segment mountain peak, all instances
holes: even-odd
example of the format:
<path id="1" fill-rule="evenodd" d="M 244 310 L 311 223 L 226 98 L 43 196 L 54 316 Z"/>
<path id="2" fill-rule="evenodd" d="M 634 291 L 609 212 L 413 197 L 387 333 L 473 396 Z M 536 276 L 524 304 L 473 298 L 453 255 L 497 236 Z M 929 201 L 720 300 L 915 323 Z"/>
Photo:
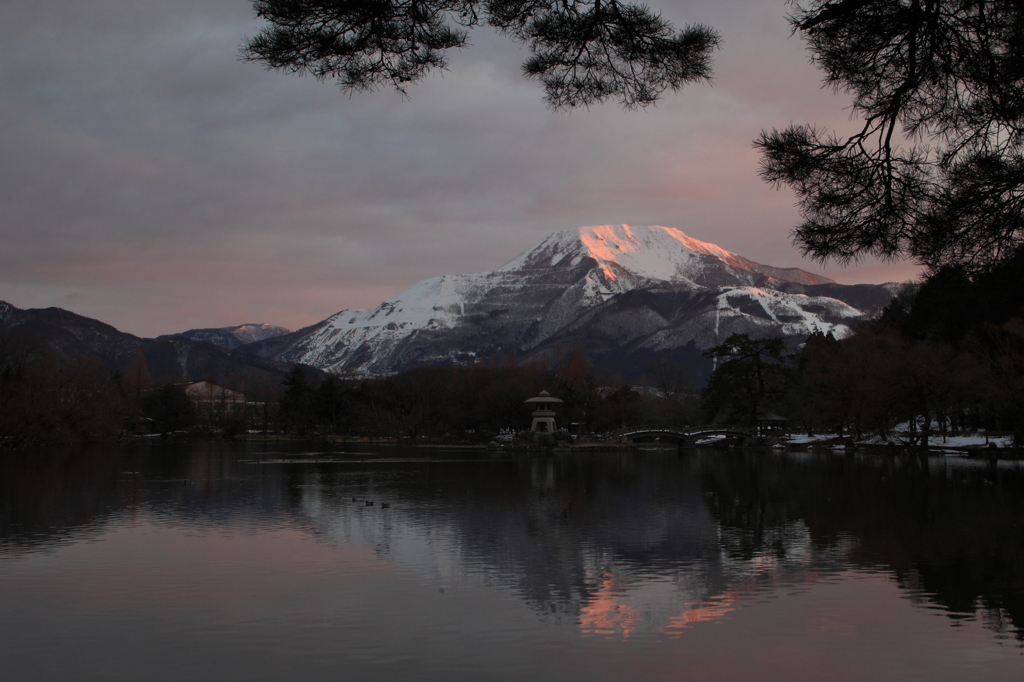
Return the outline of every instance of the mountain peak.
<path id="1" fill-rule="evenodd" d="M 238 348 L 246 344 L 256 342 L 290 333 L 286 328 L 264 323 L 247 323 L 232 327 L 192 329 L 176 334 L 163 336 L 158 338 L 169 338 L 173 336 L 182 336 L 197 341 L 208 343 L 230 349 Z"/>
<path id="2" fill-rule="evenodd" d="M 290 333 L 292 331 L 284 327 L 263 323 L 247 323 L 234 327 L 223 328 L 223 331 L 231 334 L 244 343 L 247 343 Z"/>
<path id="3" fill-rule="evenodd" d="M 10 304 L 5 301 L 0 300 L 0 321 L 3 321 L 7 319 L 15 312 L 19 311 L 18 308 Z"/>
<path id="4" fill-rule="evenodd" d="M 372 310 L 343 310 L 324 321 L 288 336 L 266 351 L 275 359 L 306 363 L 329 371 L 344 370 L 359 373 L 389 373 L 416 366 L 451 362 L 470 363 L 485 358 L 511 357 L 551 360 L 566 348 L 585 347 L 589 360 L 607 362 L 636 378 L 659 358 L 686 363 L 699 375 L 711 367 L 700 353 L 735 333 L 785 337 L 798 343 L 815 330 L 843 335 L 866 313 L 843 300 L 853 289 L 799 269 L 764 266 L 672 228 L 659 226 L 599 225 L 556 232 L 494 272 L 433 276 L 389 298 Z M 886 291 L 874 297 L 888 300 Z M 871 299 L 870 292 L 854 298 Z"/>
<path id="5" fill-rule="evenodd" d="M 747 280 L 761 276 L 780 282 L 789 282 L 803 285 L 832 284 L 832 279 L 796 268 L 780 268 L 759 264 L 708 242 L 697 240 L 676 228 L 660 226 L 632 226 L 624 224 L 590 226 L 556 232 L 503 267 L 502 271 L 550 267 L 563 263 L 569 257 L 568 265 L 575 266 L 586 256 L 595 260 L 605 279 L 612 282 L 624 276 L 656 281 L 679 282 L 687 280 L 701 285 L 724 284 L 731 279 Z"/>

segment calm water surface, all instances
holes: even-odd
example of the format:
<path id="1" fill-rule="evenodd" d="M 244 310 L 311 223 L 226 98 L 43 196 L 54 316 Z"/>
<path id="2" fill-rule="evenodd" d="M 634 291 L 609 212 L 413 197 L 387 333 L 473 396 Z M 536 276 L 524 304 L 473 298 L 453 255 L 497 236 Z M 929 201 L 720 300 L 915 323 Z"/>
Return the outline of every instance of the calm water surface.
<path id="1" fill-rule="evenodd" d="M 1012 463 L 797 454 L 649 451 L 537 457 L 480 452 L 342 447 L 312 452 L 308 446 L 203 444 L 0 454 L 0 676 L 8 680 L 627 680 L 1023 680 L 1024 669 L 1024 468 Z"/>

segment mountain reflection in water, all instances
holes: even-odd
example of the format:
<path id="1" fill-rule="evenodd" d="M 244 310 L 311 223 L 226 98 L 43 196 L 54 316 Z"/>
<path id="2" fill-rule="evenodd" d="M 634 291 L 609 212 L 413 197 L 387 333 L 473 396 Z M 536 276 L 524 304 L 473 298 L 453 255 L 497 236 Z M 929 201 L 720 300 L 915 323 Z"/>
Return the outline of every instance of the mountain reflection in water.
<path id="1" fill-rule="evenodd" d="M 588 679 L 617 679 L 643 666 L 646 679 L 673 679 L 685 670 L 701 679 L 724 679 L 753 672 L 769 679 L 817 679 L 822 666 L 849 659 L 838 678 L 922 668 L 915 655 L 935 665 L 933 679 L 1020 678 L 1024 624 L 1024 470 L 1014 463 L 991 464 L 965 460 L 705 451 L 681 454 L 669 451 L 531 456 L 393 448 L 365 450 L 201 443 L 144 445 L 42 453 L 4 453 L 0 463 L 0 593 L 21 595 L 0 605 L 0 669 L 19 672 L 55 643 L 54 622 L 88 624 L 93 650 L 131 628 L 161 630 L 163 640 L 139 639 L 139 665 L 153 680 L 197 673 L 190 665 L 204 665 L 208 678 L 274 679 L 274 665 L 238 662 L 268 655 L 242 636 L 282 646 L 299 677 L 326 680 L 342 661 L 354 680 L 366 674 L 421 679 L 556 678 L 586 670 Z M 53 680 L 96 665 L 111 679 L 122 679 L 82 651 L 74 633 L 65 670 L 51 664 L 30 676 Z M 197 645 L 167 667 L 170 648 L 204 635 L 210 649 Z"/>

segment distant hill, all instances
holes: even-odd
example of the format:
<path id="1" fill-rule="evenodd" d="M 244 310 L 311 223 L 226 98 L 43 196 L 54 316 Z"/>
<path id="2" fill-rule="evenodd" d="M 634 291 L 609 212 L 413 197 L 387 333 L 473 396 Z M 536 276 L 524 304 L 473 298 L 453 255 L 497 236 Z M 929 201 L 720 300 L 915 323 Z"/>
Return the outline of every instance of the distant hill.
<path id="1" fill-rule="evenodd" d="M 237 348 L 231 349 L 181 336 L 146 339 L 122 332 L 107 324 L 60 308 L 21 309 L 0 300 L 0 328 L 31 334 L 41 338 L 56 352 L 68 357 L 83 356 L 97 358 L 112 369 L 124 370 L 139 349 L 146 358 L 148 372 L 155 381 L 165 378 L 195 381 L 205 379 L 212 375 L 223 385 L 233 387 L 263 385 L 275 387 L 296 363 L 261 357 Z M 308 367 L 312 379 L 324 375 L 320 370 Z"/>
<path id="2" fill-rule="evenodd" d="M 157 337 L 159 339 L 166 339 L 174 337 L 184 337 L 193 340 L 212 344 L 225 348 L 234 349 L 250 343 L 291 333 L 291 331 L 283 327 L 258 323 L 248 323 L 232 327 L 195 329 L 179 333 Z"/>

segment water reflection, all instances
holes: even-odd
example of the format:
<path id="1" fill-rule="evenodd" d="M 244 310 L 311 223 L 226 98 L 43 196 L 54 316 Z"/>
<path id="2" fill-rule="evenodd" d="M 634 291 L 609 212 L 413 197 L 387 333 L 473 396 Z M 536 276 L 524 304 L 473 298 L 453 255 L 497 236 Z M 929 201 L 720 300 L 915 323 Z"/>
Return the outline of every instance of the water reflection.
<path id="1" fill-rule="evenodd" d="M 1002 632 L 1008 623 L 1018 635 L 1024 622 L 1024 528 L 1021 524 L 1024 500 L 1021 496 L 1022 471 L 1016 462 L 989 464 L 960 459 L 881 458 L 792 455 L 766 458 L 747 455 L 728 462 L 718 459 L 706 460 L 701 474 L 716 517 L 733 538 L 722 545 L 730 556 L 743 560 L 763 555 L 781 560 L 792 552 L 793 543 L 785 536 L 803 525 L 816 553 L 832 551 L 850 565 L 886 568 L 915 600 L 933 601 L 955 619 L 980 613 L 993 628 Z"/>
<path id="2" fill-rule="evenodd" d="M 340 542 L 373 546 L 400 566 L 422 578 L 449 584 L 469 579 L 506 586 L 550 622 L 598 620 L 599 603 L 627 594 L 638 605 L 613 607 L 622 613 L 640 610 L 667 623 L 675 607 L 665 599 L 670 595 L 685 602 L 705 601 L 727 583 L 717 546 L 718 529 L 704 502 L 691 462 L 657 454 L 660 463 L 645 462 L 630 454 L 592 459 L 569 457 L 535 459 L 503 457 L 472 461 L 391 462 L 367 472 L 347 470 L 309 474 L 303 484 L 303 513 L 317 531 Z M 390 501 L 391 509 L 377 511 L 364 505 L 364 497 Z"/>
<path id="3" fill-rule="evenodd" d="M 867 624 L 854 619 L 857 606 L 839 598 L 855 586 L 884 601 L 894 588 L 905 600 L 943 614 L 949 625 L 978 621 L 995 637 L 1021 637 L 1024 620 L 1024 471 L 1014 463 L 990 465 L 970 461 L 797 454 L 653 451 L 532 457 L 465 452 L 336 449 L 312 453 L 300 446 L 259 448 L 209 443 L 5 454 L 0 463 L 0 582 L 19 560 L 85 540 L 103 538 L 112 553 L 164 528 L 167 553 L 154 566 L 203 561 L 225 572 L 242 571 L 240 561 L 268 561 L 266 552 L 288 552 L 293 532 L 345 551 L 345 564 L 281 568 L 288 559 L 274 559 L 282 581 L 293 579 L 335 585 L 340 576 L 371 575 L 385 602 L 366 602 L 358 617 L 373 619 L 375 610 L 394 608 L 395 596 L 379 583 L 386 572 L 392 584 L 430 585 L 439 595 L 496 591 L 529 608 L 548 631 L 565 627 L 584 639 L 619 642 L 675 640 L 715 624 L 747 625 L 751 608 L 813 592 L 819 609 L 804 624 L 819 636 L 855 638 Z M 190 533 L 219 534 L 204 545 L 202 557 L 188 557 Z M 217 591 L 250 590 L 242 578 L 238 585 L 218 584 Z M 261 541 L 230 542 L 232 534 L 263 536 Z M 251 622 L 264 622 L 277 612 L 261 609 Z M 775 623 L 771 627 L 803 637 L 792 627 Z M 454 621 L 486 617 L 462 612 Z M 296 611 L 296 623 L 313 617 Z"/>

